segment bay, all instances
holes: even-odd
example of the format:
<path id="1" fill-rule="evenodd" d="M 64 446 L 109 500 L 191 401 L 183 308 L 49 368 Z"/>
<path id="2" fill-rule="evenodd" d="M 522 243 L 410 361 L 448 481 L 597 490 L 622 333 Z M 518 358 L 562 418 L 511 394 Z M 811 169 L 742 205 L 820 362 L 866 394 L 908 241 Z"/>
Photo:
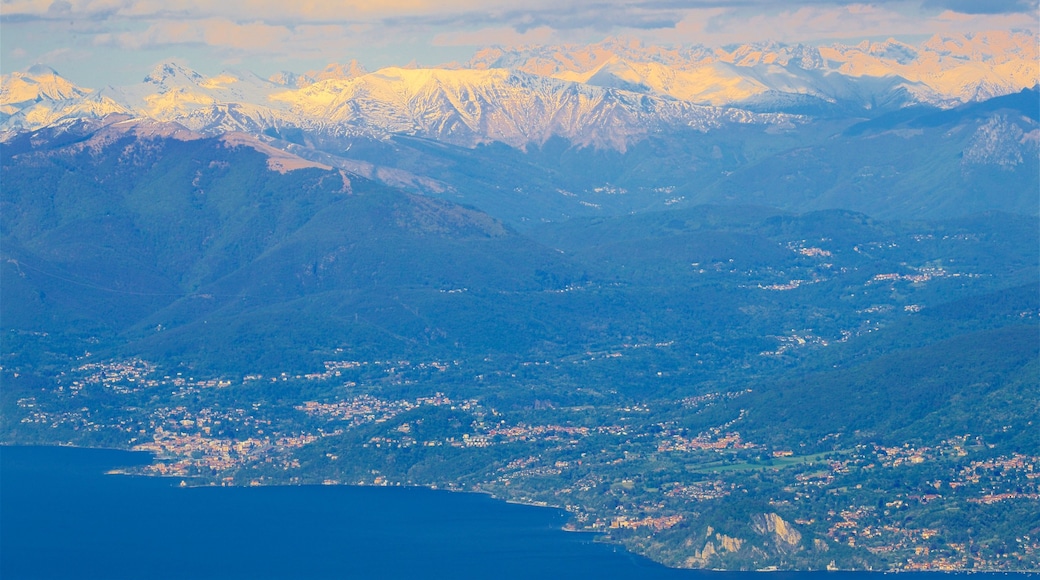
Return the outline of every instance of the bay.
<path id="1" fill-rule="evenodd" d="M 6 579 L 95 578 L 201 579 L 206 578 L 619 578 L 739 580 L 764 577 L 760 574 L 674 570 L 596 540 L 593 534 L 564 532 L 565 511 L 510 504 L 483 495 L 410 488 L 328 486 L 260 487 L 254 488 L 178 487 L 180 480 L 104 474 L 110 469 L 148 463 L 150 455 L 123 451 L 57 447 L 1 447 L 0 452 L 0 576 Z M 820 573 L 807 576 L 839 580 L 878 578 L 878 573 Z M 804 577 L 805 573 L 771 573 L 768 580 Z M 935 578 L 934 574 L 900 574 L 900 578 Z"/>

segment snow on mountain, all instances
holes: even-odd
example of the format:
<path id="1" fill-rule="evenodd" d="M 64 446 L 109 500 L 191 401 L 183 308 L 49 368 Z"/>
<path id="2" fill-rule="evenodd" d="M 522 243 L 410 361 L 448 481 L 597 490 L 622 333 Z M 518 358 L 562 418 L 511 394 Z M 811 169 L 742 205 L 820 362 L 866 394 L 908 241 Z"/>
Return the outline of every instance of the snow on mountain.
<path id="1" fill-rule="evenodd" d="M 894 75 L 922 84 L 944 99 L 960 103 L 983 100 L 1034 86 L 1040 81 L 1040 51 L 1037 46 L 1038 38 L 1031 32 L 988 32 L 974 35 L 936 36 L 914 48 L 891 39 L 881 43 L 864 42 L 854 46 L 836 45 L 819 50 L 835 71 L 851 77 Z"/>
<path id="2" fill-rule="evenodd" d="M 515 51 L 511 53 L 488 51 L 479 54 L 474 66 L 509 64 L 520 70 L 550 75 L 556 78 L 600 86 L 615 87 L 698 103 L 720 106 L 736 104 L 753 99 L 784 95 L 809 95 L 825 101 L 852 100 L 863 106 L 862 98 L 850 89 L 845 74 L 828 75 L 818 49 L 801 45 L 789 46 L 776 43 L 758 43 L 711 51 L 702 47 L 664 51 L 655 48 L 642 53 L 638 44 L 613 41 L 587 47 L 563 47 L 552 52 L 541 49 Z"/>
<path id="3" fill-rule="evenodd" d="M 209 78 L 173 63 L 162 63 L 138 85 L 114 87 L 53 103 L 32 103 L 3 124 L 6 129 L 33 129 L 74 117 L 98 118 L 107 114 L 122 113 L 165 122 L 176 122 L 191 130 L 209 134 L 236 131 L 258 134 L 270 128 L 293 127 L 336 135 L 363 135 L 381 138 L 393 134 L 417 135 L 466 146 L 497 140 L 518 147 L 560 136 L 582 145 L 620 149 L 654 131 L 669 127 L 685 127 L 703 131 L 730 123 L 754 123 L 770 126 L 790 124 L 790 115 L 761 115 L 735 109 L 718 109 L 611 88 L 506 70 L 457 70 L 389 68 L 359 76 L 335 75 L 297 89 L 265 80 L 248 73 L 228 72 Z"/>
<path id="4" fill-rule="evenodd" d="M 1023 32 L 933 38 L 914 47 L 894 40 L 818 47 L 767 42 L 712 49 L 700 46 L 669 48 L 646 46 L 638 42 L 612 39 L 594 45 L 481 50 L 466 66 L 434 69 L 388 68 L 369 73 L 355 61 L 301 74 L 283 73 L 266 80 L 245 71 L 227 71 L 209 78 L 174 62 L 162 62 L 138 84 L 97 90 L 80 88 L 44 66 L 4 76 L 0 88 L 0 130 L 30 130 L 72 120 L 117 114 L 179 124 L 193 131 L 210 134 L 236 131 L 253 134 L 290 127 L 337 136 L 364 135 L 379 138 L 394 134 L 418 135 L 468 147 L 497 140 L 518 147 L 560 136 L 580 145 L 620 149 L 655 132 L 681 127 L 704 131 L 742 122 L 777 128 L 798 120 L 790 115 L 748 111 L 823 111 L 829 106 L 841 111 L 893 110 L 916 102 L 948 106 L 1014 92 L 1037 84 L 1040 68 L 1035 34 Z"/>
<path id="5" fill-rule="evenodd" d="M 63 88 L 61 92 L 51 89 L 56 98 L 39 98 L 10 103 L 9 118 L 4 121 L 2 127 L 7 130 L 30 130 L 55 124 L 69 119 L 98 118 L 113 114 L 123 114 L 161 121 L 176 121 L 193 130 L 207 132 L 218 132 L 238 130 L 260 131 L 269 126 L 282 124 L 281 114 L 266 105 L 269 95 L 285 88 L 247 72 L 229 71 L 210 78 L 172 62 L 166 62 L 159 65 L 137 85 L 105 88 L 95 91 L 76 87 L 52 71 L 46 74 L 14 73 L 15 81 L 10 83 L 14 89 L 22 89 L 22 85 Z M 10 85 L 5 76 L 4 90 Z"/>
<path id="6" fill-rule="evenodd" d="M 80 88 L 62 77 L 55 71 L 49 67 L 37 64 L 22 72 L 17 72 L 0 76 L 0 113 L 7 115 L 12 115 L 29 105 L 38 102 L 45 101 L 52 102 L 84 97 L 92 92 L 88 89 Z"/>
<path id="7" fill-rule="evenodd" d="M 496 47 L 482 49 L 466 64 L 466 68 L 484 69 L 493 68 L 506 68 L 520 70 L 542 76 L 555 76 L 568 72 L 585 73 L 601 66 L 606 62 L 616 59 L 632 62 L 655 63 L 682 70 L 713 62 L 716 58 L 714 50 L 701 45 L 674 47 L 647 46 L 638 40 L 629 40 L 618 38 L 609 38 L 599 43 L 584 45 L 536 46 L 507 49 Z"/>
<path id="8" fill-rule="evenodd" d="M 320 81 L 332 79 L 347 80 L 361 76 L 369 72 L 355 58 L 345 64 L 332 63 L 320 71 L 309 71 L 300 75 L 286 71 L 273 75 L 269 80 L 283 86 L 298 88 L 303 88 Z"/>
<path id="9" fill-rule="evenodd" d="M 562 136 L 579 145 L 624 149 L 627 144 L 665 126 L 683 126 L 703 131 L 730 123 L 789 124 L 793 118 L 787 115 L 759 115 L 737 110 L 700 106 L 689 103 L 503 69 L 473 70 L 408 69 L 388 68 L 353 79 L 321 81 L 300 90 L 273 95 L 274 100 L 289 103 L 291 113 L 315 129 L 337 126 L 378 132 L 415 134 L 465 146 L 497 140 L 520 148 L 530 142 L 541 143 L 553 136 Z"/>
<path id="10" fill-rule="evenodd" d="M 15 130 L 26 130 L 53 125 L 72 119 L 103 117 L 107 115 L 129 112 L 129 109 L 93 90 L 80 87 L 69 81 L 49 67 L 37 64 L 24 71 L 16 72 L 0 77 L 0 128 L 6 131 Z"/>
<path id="11" fill-rule="evenodd" d="M 861 96 L 860 106 L 883 100 L 899 102 L 891 96 L 851 89 L 849 81 L 869 83 L 873 92 L 879 87 L 922 103 L 946 106 L 1012 93 L 1040 82 L 1037 39 L 1032 31 L 1015 32 L 993 32 L 947 37 L 936 36 L 916 47 L 891 39 L 881 43 L 867 41 L 854 46 L 837 44 L 828 46 L 788 45 L 774 42 L 752 43 L 713 50 L 700 46 L 667 49 L 614 39 L 587 46 L 527 47 L 509 50 L 498 48 L 486 49 L 476 54 L 468 65 L 474 68 L 505 67 L 558 78 L 596 84 L 601 79 L 616 86 L 620 79 L 630 89 L 701 103 L 726 105 L 776 94 L 812 96 L 831 102 Z M 600 72 L 625 71 L 605 79 Z"/>
<path id="12" fill-rule="evenodd" d="M 716 52 L 717 60 L 743 67 L 753 67 L 759 65 L 777 65 L 785 67 L 791 65 L 804 70 L 814 70 L 823 68 L 823 60 L 818 49 L 814 47 L 799 44 L 795 45 L 788 45 L 770 41 L 761 43 L 755 43 L 740 45 L 730 52 L 722 50 Z"/>
<path id="13" fill-rule="evenodd" d="M 170 61 L 159 65 L 138 85 L 117 88 L 109 87 L 99 92 L 144 116 L 163 121 L 179 121 L 194 130 L 202 131 L 229 130 L 255 130 L 275 121 L 280 116 L 266 105 L 270 95 L 283 88 L 250 72 L 226 71 L 216 76 L 208 78 Z"/>
<path id="14" fill-rule="evenodd" d="M 83 119 L 97 119 L 116 114 L 134 114 L 133 110 L 99 93 L 92 93 L 79 98 L 74 98 L 58 101 L 40 101 L 19 110 L 4 121 L 1 127 L 5 130 L 30 130 L 54 125 L 69 121 Z"/>

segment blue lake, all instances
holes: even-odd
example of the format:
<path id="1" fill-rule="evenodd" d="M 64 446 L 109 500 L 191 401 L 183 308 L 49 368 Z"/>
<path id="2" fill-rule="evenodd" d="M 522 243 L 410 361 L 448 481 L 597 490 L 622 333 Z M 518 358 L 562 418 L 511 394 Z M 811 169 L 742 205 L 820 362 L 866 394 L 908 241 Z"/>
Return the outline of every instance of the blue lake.
<path id="1" fill-rule="evenodd" d="M 718 573 L 669 569 L 615 547 L 594 541 L 593 535 L 561 531 L 567 515 L 558 510 L 508 504 L 481 495 L 408 488 L 317 486 L 247 488 L 177 487 L 178 480 L 103 474 L 111 468 L 149 462 L 149 456 L 120 451 L 49 447 L 1 447 L 0 452 L 0 574 L 4 579 L 89 578 L 222 578 L 625 578 L 725 580 L 750 578 L 776 580 L 809 576 L 837 580 L 880 578 L 879 574 L 837 573 L 803 574 Z M 935 574 L 900 574 L 898 578 L 936 578 Z"/>

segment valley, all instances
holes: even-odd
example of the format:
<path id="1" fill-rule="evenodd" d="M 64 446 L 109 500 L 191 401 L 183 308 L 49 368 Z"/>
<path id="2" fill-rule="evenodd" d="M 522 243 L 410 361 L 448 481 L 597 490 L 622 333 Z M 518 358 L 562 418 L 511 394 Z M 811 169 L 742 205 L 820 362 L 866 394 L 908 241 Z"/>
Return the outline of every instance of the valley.
<path id="1" fill-rule="evenodd" d="M 1036 533 L 1029 522 L 1038 496 L 1035 379 L 1037 369 L 1036 218 L 995 212 L 942 221 L 880 221 L 847 210 L 795 214 L 770 208 L 706 206 L 541 224 L 518 231 L 476 211 L 401 193 L 354 176 L 345 195 L 339 173 L 318 169 L 273 173 L 257 151 L 198 140 L 186 144 L 215 171 L 160 169 L 166 189 L 153 189 L 146 173 L 136 173 L 154 211 L 175 204 L 159 219 L 108 205 L 90 228 L 62 228 L 60 216 L 83 216 L 84 197 L 8 206 L 51 214 L 4 213 L 19 252 L 5 257 L 6 310 L 5 315 L 1 438 L 7 442 L 115 447 L 151 451 L 157 459 L 137 472 L 182 479 L 192 485 L 412 485 L 489 493 L 501 499 L 566 508 L 574 530 L 590 530 L 669 565 L 678 567 L 1022 570 L 1037 566 Z M 271 216 L 222 200 L 241 191 L 221 176 L 221 156 L 253 180 L 255 191 L 294 191 L 279 215 L 253 247 L 212 237 Z M 184 231 L 209 238 L 185 264 L 183 249 L 159 259 L 193 211 Z M 207 190 L 193 210 L 174 187 L 180 170 L 186 187 Z M 214 269 L 208 261 L 236 257 L 239 267 Z M 142 254 L 114 250 L 130 238 Z M 6 195 L 31 195 L 32 189 L 11 188 Z"/>

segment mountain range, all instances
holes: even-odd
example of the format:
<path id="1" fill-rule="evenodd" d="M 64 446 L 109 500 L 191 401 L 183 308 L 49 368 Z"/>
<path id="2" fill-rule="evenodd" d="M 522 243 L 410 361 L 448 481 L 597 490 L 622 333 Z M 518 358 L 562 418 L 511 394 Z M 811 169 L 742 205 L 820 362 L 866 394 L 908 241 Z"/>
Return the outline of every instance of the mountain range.
<path id="1" fill-rule="evenodd" d="M 508 49 L 491 48 L 481 51 L 465 66 L 475 68 L 508 68 L 595 85 L 669 96 L 681 100 L 725 106 L 789 108 L 799 101 L 870 109 L 897 106 L 912 102 L 946 105 L 984 99 L 1032 86 L 1036 80 L 1037 47 L 1032 33 L 990 32 L 963 36 L 936 36 L 915 46 L 892 39 L 882 42 L 865 41 L 856 45 L 833 44 L 828 46 L 788 45 L 774 42 L 754 43 L 712 49 L 702 45 L 673 49 L 643 46 L 640 42 L 611 39 L 595 45 Z"/>
<path id="2" fill-rule="evenodd" d="M 44 65 L 4 75 L 0 89 L 0 141 L 9 142 L 31 131 L 83 133 L 102 126 L 109 135 L 124 129 L 213 136 L 234 134 L 284 167 L 330 167 L 409 190 L 479 207 L 512 224 L 709 203 L 755 203 L 796 211 L 842 207 L 893 218 L 948 217 L 992 209 L 1036 214 L 1036 161 L 1040 138 L 1036 112 L 1038 72 L 1036 38 L 1032 32 L 992 33 L 934 38 L 914 46 L 894 41 L 822 46 L 763 43 L 711 49 L 701 46 L 666 48 L 613 39 L 593 45 L 480 50 L 468 63 L 423 69 L 390 67 L 370 73 L 355 61 L 303 73 L 282 73 L 267 80 L 245 71 L 228 71 L 209 78 L 172 61 L 161 63 L 137 85 L 94 89 L 77 86 Z M 759 185 L 772 184 L 767 195 Z"/>
<path id="3" fill-rule="evenodd" d="M 935 37 L 915 47 L 893 40 L 855 45 L 806 46 L 764 43 L 714 49 L 698 46 L 666 49 L 613 39 L 594 45 L 482 50 L 464 65 L 453 64 L 427 69 L 386 68 L 370 73 L 355 62 L 301 74 L 283 73 L 266 80 L 244 71 L 228 71 L 210 78 L 172 62 L 160 63 L 140 84 L 123 87 L 86 88 L 77 86 L 43 65 L 4 75 L 0 97 L 3 130 L 31 130 L 73 119 L 98 118 L 114 113 L 180 123 L 193 130 L 212 133 L 233 130 L 256 132 L 291 127 L 320 132 L 383 138 L 401 134 L 426 137 L 463 146 L 498 141 L 521 147 L 561 136 L 578 145 L 622 150 L 656 132 L 682 127 L 705 131 L 737 123 L 762 125 L 763 130 L 787 127 L 799 120 L 784 112 L 813 116 L 857 113 L 865 117 L 919 103 L 946 108 L 1034 87 L 1039 79 L 1036 37 L 1032 32 L 993 32 L 955 37 Z"/>

